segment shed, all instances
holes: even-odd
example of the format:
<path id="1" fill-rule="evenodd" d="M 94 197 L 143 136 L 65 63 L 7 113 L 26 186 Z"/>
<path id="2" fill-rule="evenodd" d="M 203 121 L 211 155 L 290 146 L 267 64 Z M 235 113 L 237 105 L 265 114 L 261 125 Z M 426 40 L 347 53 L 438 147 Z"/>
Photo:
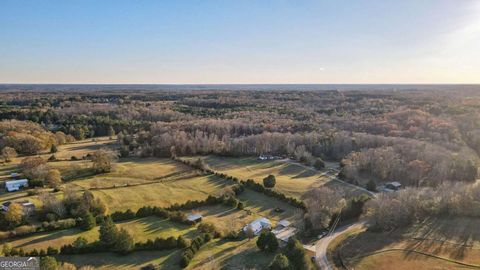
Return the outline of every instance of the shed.
<path id="1" fill-rule="evenodd" d="M 394 181 L 395 182 L 391 182 L 386 184 L 386 188 L 394 190 L 397 190 L 402 187 L 401 183 Z"/>
<path id="2" fill-rule="evenodd" d="M 6 181 L 5 183 L 5 187 L 8 192 L 17 191 L 21 188 L 28 187 L 28 179 L 19 179 L 21 180 L 16 180 Z"/>
<path id="3" fill-rule="evenodd" d="M 295 235 L 297 231 L 295 228 L 291 227 L 287 228 L 285 228 L 282 230 L 275 232 L 274 233 L 277 239 L 278 239 L 284 243 L 287 243 L 290 238 Z"/>
<path id="4" fill-rule="evenodd" d="M 25 217 L 26 216 L 30 216 L 35 210 L 35 205 L 33 203 L 29 202 L 25 202 L 23 203 L 22 204 Z"/>
<path id="5" fill-rule="evenodd" d="M 190 214 L 188 215 L 187 216 L 187 220 L 191 222 L 200 222 L 202 219 L 203 218 L 202 215 L 198 214 Z"/>

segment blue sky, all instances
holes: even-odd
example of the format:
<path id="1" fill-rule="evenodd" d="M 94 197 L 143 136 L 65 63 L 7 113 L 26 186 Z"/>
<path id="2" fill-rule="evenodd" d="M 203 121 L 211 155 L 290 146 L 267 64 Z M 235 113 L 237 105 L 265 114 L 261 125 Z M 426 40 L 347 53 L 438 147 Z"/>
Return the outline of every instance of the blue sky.
<path id="1" fill-rule="evenodd" d="M 350 0 L 313 1 L 287 0 L 268 1 L 226 0 L 169 1 L 165 0 L 111 0 L 58 0 L 0 0 L 0 82 L 7 83 L 480 83 L 480 0 L 401 0 L 396 1 Z"/>

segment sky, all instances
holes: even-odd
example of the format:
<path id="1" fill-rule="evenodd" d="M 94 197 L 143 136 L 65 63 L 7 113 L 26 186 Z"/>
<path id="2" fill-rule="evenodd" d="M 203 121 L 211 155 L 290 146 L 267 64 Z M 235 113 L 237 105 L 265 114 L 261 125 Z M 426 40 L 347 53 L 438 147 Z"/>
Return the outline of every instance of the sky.
<path id="1" fill-rule="evenodd" d="M 0 83 L 157 83 L 161 84 L 276 83 L 480 83 L 480 0 L 311 0 L 215 0 L 67 0 L 0 0 Z"/>

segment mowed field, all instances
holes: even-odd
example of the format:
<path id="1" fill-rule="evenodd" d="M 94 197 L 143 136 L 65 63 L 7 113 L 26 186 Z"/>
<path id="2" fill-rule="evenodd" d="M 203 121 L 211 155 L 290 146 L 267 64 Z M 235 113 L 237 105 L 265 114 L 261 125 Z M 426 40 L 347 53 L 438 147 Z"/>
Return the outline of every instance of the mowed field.
<path id="1" fill-rule="evenodd" d="M 162 237 L 166 238 L 172 236 L 177 237 L 181 235 L 188 237 L 194 235 L 195 227 L 185 225 L 154 217 L 147 217 L 138 219 L 117 223 L 118 227 L 126 229 L 133 237 L 136 242 L 144 241 L 158 237 Z M 84 231 L 78 228 L 60 230 L 35 234 L 31 236 L 21 238 L 8 242 L 13 247 L 20 247 L 25 250 L 40 249 L 45 249 L 50 246 L 59 248 L 63 245 L 72 243 L 79 237 L 83 237 L 90 241 L 97 241 L 99 234 L 99 228 L 98 226 L 88 231 Z"/>
<path id="2" fill-rule="evenodd" d="M 74 264 L 78 267 L 85 266 L 92 266 L 96 269 L 105 270 L 123 270 L 138 269 L 149 264 L 161 265 L 161 270 L 179 270 L 181 269 L 178 264 L 181 254 L 181 250 L 168 250 L 164 251 L 141 251 L 125 255 L 119 255 L 112 253 L 96 253 L 85 255 L 63 255 L 57 256 L 57 260 Z"/>
<path id="3" fill-rule="evenodd" d="M 480 232 L 478 228 L 480 224 L 480 219 L 474 218 L 442 218 L 429 220 L 405 230 L 386 233 L 363 232 L 348 239 L 341 245 L 340 250 L 344 260 L 351 269 L 391 269 L 395 270 L 414 269 L 480 269 Z"/>
<path id="4" fill-rule="evenodd" d="M 267 176 L 271 174 L 276 177 L 276 185 L 274 189 L 280 192 L 293 197 L 301 198 L 305 193 L 313 188 L 320 187 L 325 185 L 334 188 L 340 188 L 348 195 L 358 195 L 363 192 L 351 186 L 345 185 L 339 182 L 331 180 L 326 176 L 324 171 L 319 171 L 309 167 L 293 162 L 285 160 L 281 160 L 261 161 L 254 157 L 244 157 L 238 158 L 211 156 L 196 156 L 185 158 L 190 160 L 194 160 L 199 158 L 203 159 L 208 166 L 214 170 L 229 175 L 236 177 L 242 180 L 252 179 L 259 183 L 263 183 L 263 179 Z"/>
<path id="5" fill-rule="evenodd" d="M 94 140 L 90 139 L 79 141 L 59 146 L 58 151 L 55 155 L 57 159 L 70 159 L 73 157 L 80 159 L 85 156 L 95 151 L 103 148 L 114 149 L 118 149 L 118 144 L 115 138 L 110 139 L 109 137 L 99 137 Z M 47 158 L 52 154 L 44 154 Z"/>

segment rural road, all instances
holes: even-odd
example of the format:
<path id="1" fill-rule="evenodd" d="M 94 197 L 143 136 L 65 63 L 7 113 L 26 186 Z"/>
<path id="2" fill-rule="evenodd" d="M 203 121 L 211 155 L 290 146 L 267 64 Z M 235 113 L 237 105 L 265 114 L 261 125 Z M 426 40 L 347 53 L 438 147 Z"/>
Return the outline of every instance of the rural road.
<path id="1" fill-rule="evenodd" d="M 328 260 L 327 254 L 327 250 L 329 245 L 334 239 L 342 234 L 352 230 L 359 229 L 365 226 L 366 222 L 362 221 L 363 222 L 359 222 L 341 227 L 336 230 L 331 234 L 319 240 L 316 244 L 315 249 L 317 264 L 320 270 L 333 270 L 333 268 Z"/>

